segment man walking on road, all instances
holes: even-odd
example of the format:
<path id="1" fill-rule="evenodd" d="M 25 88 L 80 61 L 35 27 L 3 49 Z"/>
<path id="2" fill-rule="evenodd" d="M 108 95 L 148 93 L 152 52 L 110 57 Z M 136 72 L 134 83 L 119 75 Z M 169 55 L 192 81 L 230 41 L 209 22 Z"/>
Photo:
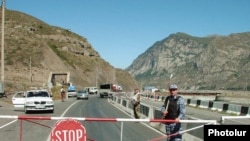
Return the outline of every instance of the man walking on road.
<path id="1" fill-rule="evenodd" d="M 60 91 L 61 95 L 61 101 L 64 102 L 65 97 L 65 93 L 66 93 L 63 86 L 62 86 Z"/>
<path id="2" fill-rule="evenodd" d="M 139 119 L 140 117 L 140 94 L 138 89 L 136 89 L 138 88 L 134 89 L 134 95 L 132 99 L 133 110 L 135 119 Z"/>

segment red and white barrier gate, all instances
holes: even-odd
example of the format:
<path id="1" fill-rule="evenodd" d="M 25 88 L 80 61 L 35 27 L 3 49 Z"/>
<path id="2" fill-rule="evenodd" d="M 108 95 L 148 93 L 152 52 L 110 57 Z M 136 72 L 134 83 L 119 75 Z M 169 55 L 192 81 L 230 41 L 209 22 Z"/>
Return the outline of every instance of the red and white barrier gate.
<path id="1" fill-rule="evenodd" d="M 30 120 L 59 120 L 53 129 L 51 133 L 51 141 L 86 141 L 87 137 L 86 131 L 82 124 L 77 121 L 78 120 L 84 121 L 101 122 L 121 122 L 121 137 L 120 141 L 122 141 L 123 123 L 124 122 L 159 122 L 163 123 L 170 122 L 176 122 L 175 120 L 155 119 L 141 119 L 121 118 L 87 118 L 67 117 L 57 117 L 27 116 L 1 116 L 0 114 L 0 119 L 17 119 L 21 120 L 20 125 L 20 141 L 22 141 L 22 120 L 28 121 L 43 126 L 50 128 L 49 126 L 38 123 Z M 178 122 L 185 123 L 202 123 L 215 124 L 218 122 L 215 120 L 181 120 Z M 189 131 L 194 130 L 198 128 L 201 128 L 203 125 L 182 132 L 177 134 L 182 134 Z M 164 138 L 164 139 L 168 137 L 167 136 L 163 136 L 163 137 L 156 138 L 149 141 L 157 141 Z"/>

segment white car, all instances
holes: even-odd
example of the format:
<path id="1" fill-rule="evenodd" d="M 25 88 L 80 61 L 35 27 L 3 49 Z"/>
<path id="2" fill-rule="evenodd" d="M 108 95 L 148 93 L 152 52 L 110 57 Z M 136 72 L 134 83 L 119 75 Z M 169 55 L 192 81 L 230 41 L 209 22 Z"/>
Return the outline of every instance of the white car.
<path id="1" fill-rule="evenodd" d="M 89 94 L 87 90 L 85 89 L 83 90 L 79 90 L 77 93 L 77 100 L 80 99 L 84 99 L 88 100 L 89 96 Z"/>
<path id="2" fill-rule="evenodd" d="M 54 102 L 50 95 L 48 91 L 44 90 L 30 90 L 32 91 L 28 91 L 23 94 L 26 97 L 20 97 L 20 93 L 17 93 L 13 96 L 12 101 L 13 104 L 15 108 L 23 108 L 26 114 L 27 113 L 31 111 L 48 111 L 52 113 L 54 112 Z"/>
<path id="3" fill-rule="evenodd" d="M 75 90 L 73 91 L 68 91 L 67 94 L 68 97 L 76 97 L 77 96 L 77 92 Z"/>

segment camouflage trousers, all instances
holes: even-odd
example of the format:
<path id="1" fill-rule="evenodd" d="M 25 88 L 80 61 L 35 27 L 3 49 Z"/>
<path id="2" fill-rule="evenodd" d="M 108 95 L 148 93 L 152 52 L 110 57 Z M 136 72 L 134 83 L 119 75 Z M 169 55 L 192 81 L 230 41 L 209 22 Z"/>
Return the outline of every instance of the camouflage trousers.
<path id="1" fill-rule="evenodd" d="M 169 136 L 167 139 L 167 141 L 181 141 L 182 139 L 182 135 L 177 133 L 181 131 L 182 131 L 181 124 L 182 123 L 173 123 L 169 124 L 166 124 L 165 127 L 167 136 L 168 134 Z"/>
<path id="2" fill-rule="evenodd" d="M 134 118 L 139 119 L 140 117 L 140 104 L 136 105 L 133 105 L 134 117 Z"/>

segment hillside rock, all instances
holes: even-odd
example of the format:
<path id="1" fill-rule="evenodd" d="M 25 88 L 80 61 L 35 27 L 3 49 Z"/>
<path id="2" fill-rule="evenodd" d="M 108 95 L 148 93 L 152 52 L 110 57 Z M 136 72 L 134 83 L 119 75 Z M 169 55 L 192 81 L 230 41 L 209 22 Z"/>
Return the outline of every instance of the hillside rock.
<path id="1" fill-rule="evenodd" d="M 142 86 L 154 86 L 158 88 L 166 89 L 170 80 L 169 78 L 170 74 L 173 74 L 173 78 L 171 79 L 171 83 L 177 83 L 180 89 L 195 90 L 201 89 L 212 90 L 217 90 L 221 89 L 226 90 L 249 90 L 250 76 L 249 72 L 250 70 L 250 32 L 243 33 L 231 34 L 228 36 L 220 36 L 196 37 L 183 33 L 172 34 L 168 37 L 162 40 L 157 42 L 142 54 L 138 56 L 126 70 L 135 77 L 137 81 L 141 83 Z"/>
<path id="2" fill-rule="evenodd" d="M 48 79 L 51 72 L 70 72 L 70 81 L 79 88 L 90 86 L 97 86 L 102 83 L 112 83 L 121 85 L 126 91 L 132 91 L 137 84 L 133 77 L 127 72 L 123 70 L 117 69 L 110 65 L 109 63 L 102 59 L 98 52 L 94 50 L 94 49 L 85 37 L 80 36 L 66 29 L 49 25 L 46 23 L 29 15 L 17 11 L 7 10 L 5 11 L 4 56 L 4 81 L 6 93 L 29 89 L 31 87 L 47 87 L 49 80 Z M 124 81 L 124 77 L 126 77 L 126 81 Z"/>

